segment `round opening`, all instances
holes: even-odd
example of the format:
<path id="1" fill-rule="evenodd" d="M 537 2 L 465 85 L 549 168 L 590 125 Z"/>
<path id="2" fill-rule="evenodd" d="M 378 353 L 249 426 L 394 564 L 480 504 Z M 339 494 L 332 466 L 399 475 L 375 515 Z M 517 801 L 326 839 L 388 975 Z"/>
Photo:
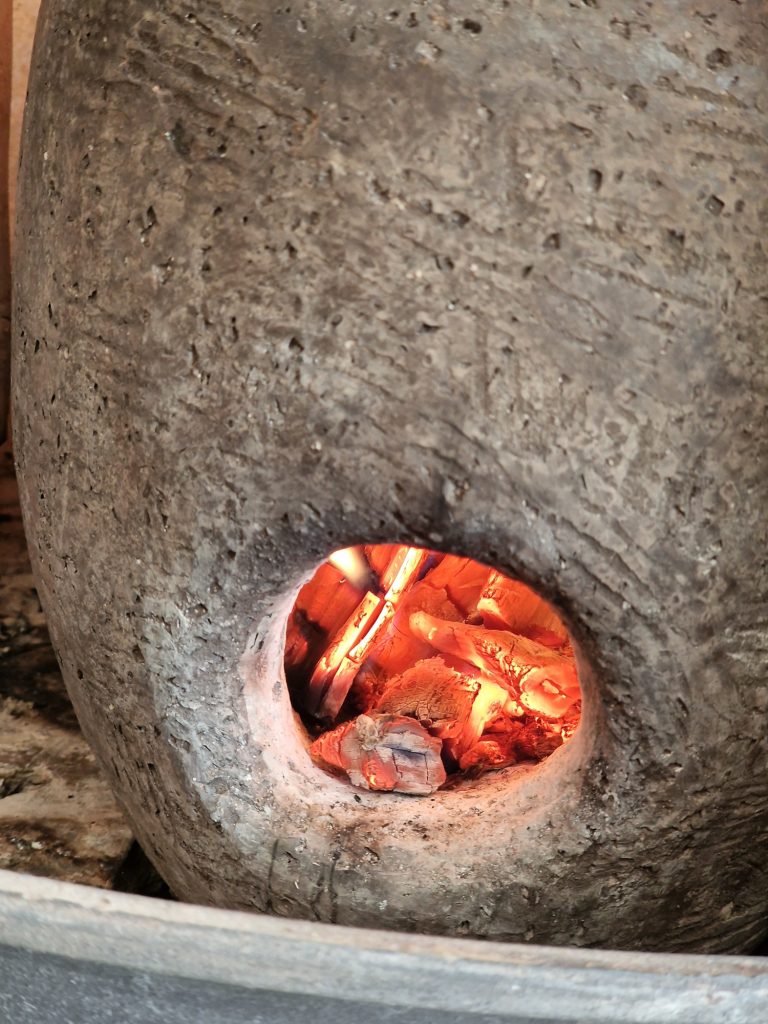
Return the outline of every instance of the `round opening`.
<path id="1" fill-rule="evenodd" d="M 311 739 L 310 754 L 320 769 L 346 776 L 353 785 L 373 791 L 425 795 L 488 771 L 542 761 L 574 734 L 581 714 L 581 695 L 571 638 L 559 614 L 530 587 L 472 559 L 404 545 L 367 545 L 335 551 L 299 592 L 286 626 L 285 671 L 292 704 L 303 720 Z"/>

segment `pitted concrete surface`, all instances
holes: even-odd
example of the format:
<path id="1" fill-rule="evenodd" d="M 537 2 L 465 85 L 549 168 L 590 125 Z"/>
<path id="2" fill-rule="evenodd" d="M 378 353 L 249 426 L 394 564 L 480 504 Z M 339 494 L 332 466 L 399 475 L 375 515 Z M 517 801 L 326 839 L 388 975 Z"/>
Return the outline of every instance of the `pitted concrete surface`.
<path id="1" fill-rule="evenodd" d="M 147 850 L 182 897 L 344 923 L 548 942 L 710 951 L 745 949 L 765 931 L 768 811 L 766 645 L 765 78 L 766 28 L 758 1 L 730 5 L 524 2 L 382 4 L 301 0 L 283 8 L 248 2 L 49 1 L 35 58 L 23 158 L 16 299 L 15 406 L 23 502 L 41 594 L 75 708 Z M 531 582 L 562 609 L 580 646 L 586 716 L 574 742 L 519 784 L 500 774 L 478 786 L 420 801 L 360 796 L 313 771 L 280 678 L 280 620 L 297 585 L 331 549 L 363 541 L 409 541 L 469 554 Z"/>

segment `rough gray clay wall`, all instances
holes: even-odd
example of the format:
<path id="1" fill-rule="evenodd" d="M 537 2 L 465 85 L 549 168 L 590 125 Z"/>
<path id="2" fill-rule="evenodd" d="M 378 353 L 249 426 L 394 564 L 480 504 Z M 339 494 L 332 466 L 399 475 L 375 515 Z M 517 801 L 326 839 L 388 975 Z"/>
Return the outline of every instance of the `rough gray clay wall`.
<path id="1" fill-rule="evenodd" d="M 27 525 L 46 612 L 78 715 L 148 851 L 181 898 L 334 921 L 542 942 L 714 951 L 748 948 L 766 928 L 766 560 L 766 26 L 761 4 L 514 3 L 222 2 L 48 0 L 37 44 L 23 157 L 16 300 L 15 425 Z M 360 540 L 410 540 L 472 554 L 531 581 L 562 607 L 580 644 L 587 711 L 578 737 L 538 771 L 420 800 L 360 795 L 314 771 L 290 722 L 275 630 L 289 593 L 330 550 Z"/>

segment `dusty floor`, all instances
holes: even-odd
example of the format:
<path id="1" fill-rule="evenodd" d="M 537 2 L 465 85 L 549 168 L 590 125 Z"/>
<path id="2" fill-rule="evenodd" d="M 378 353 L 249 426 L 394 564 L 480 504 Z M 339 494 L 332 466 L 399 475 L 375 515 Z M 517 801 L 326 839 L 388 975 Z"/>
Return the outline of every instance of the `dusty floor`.
<path id="1" fill-rule="evenodd" d="M 38 599 L 28 560 L 10 451 L 0 450 L 0 867 L 97 886 L 155 893 L 159 880 L 153 878 L 109 789 L 100 774 L 91 751 L 82 736 L 64 688 Z"/>

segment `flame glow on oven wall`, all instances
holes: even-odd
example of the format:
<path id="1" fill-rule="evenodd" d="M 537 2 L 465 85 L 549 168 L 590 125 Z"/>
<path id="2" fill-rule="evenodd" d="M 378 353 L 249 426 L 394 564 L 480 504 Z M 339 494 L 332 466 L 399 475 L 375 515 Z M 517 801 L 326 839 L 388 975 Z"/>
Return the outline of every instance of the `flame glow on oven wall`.
<path id="1" fill-rule="evenodd" d="M 365 789 L 427 795 L 451 779 L 543 759 L 572 735 L 580 718 L 581 696 L 570 636 L 555 610 L 527 586 L 473 560 L 402 545 L 368 545 L 334 552 L 298 594 L 286 631 L 285 668 L 292 699 L 313 733 L 312 756 L 323 767 L 344 771 L 352 783 Z"/>

